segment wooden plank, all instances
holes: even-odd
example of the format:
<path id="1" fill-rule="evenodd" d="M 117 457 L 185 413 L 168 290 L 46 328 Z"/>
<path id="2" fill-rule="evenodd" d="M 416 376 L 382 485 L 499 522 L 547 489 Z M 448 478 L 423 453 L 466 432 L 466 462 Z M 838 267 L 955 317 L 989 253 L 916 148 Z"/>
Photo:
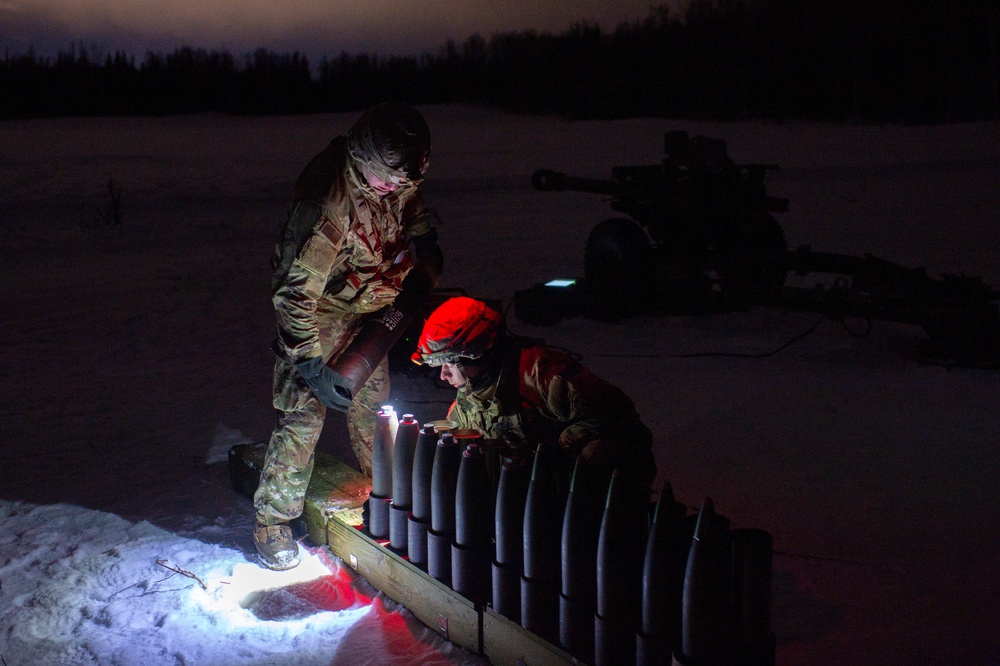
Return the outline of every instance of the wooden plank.
<path id="1" fill-rule="evenodd" d="M 472 602 L 394 553 L 351 525 L 341 521 L 342 512 L 333 512 L 328 523 L 327 542 L 333 552 L 346 562 L 376 588 L 407 608 L 422 622 L 448 640 L 475 653 L 480 653 L 480 612 Z"/>
<path id="2" fill-rule="evenodd" d="M 483 649 L 482 654 L 497 666 L 553 666 L 562 665 L 585 666 L 585 662 L 580 661 L 559 648 L 498 613 L 488 606 L 482 613 L 483 631 L 482 643 Z"/>
<path id="3" fill-rule="evenodd" d="M 407 608 L 422 622 L 452 642 L 475 653 L 480 653 L 480 613 L 474 604 L 385 547 L 357 528 L 362 525 L 362 508 L 370 490 L 370 479 L 330 456 L 317 452 L 313 473 L 306 495 L 302 518 L 313 542 L 330 546 L 331 550 L 367 580 L 371 585 Z M 235 490 L 252 498 L 263 466 L 266 444 L 237 445 L 230 452 L 230 472 Z"/>
<path id="4" fill-rule="evenodd" d="M 359 528 L 362 524 L 362 508 L 370 490 L 370 480 L 332 456 L 318 453 L 312 478 L 307 492 L 303 517 L 311 538 L 315 543 L 329 545 L 332 551 L 376 588 L 407 608 L 422 622 L 448 640 L 466 649 L 485 656 L 494 664 L 505 666 L 565 665 L 580 666 L 584 664 L 546 641 L 488 608 L 483 609 L 373 539 Z M 234 487 L 240 492 L 252 498 L 263 465 L 265 444 L 237 445 L 230 452 L 230 470 Z"/>

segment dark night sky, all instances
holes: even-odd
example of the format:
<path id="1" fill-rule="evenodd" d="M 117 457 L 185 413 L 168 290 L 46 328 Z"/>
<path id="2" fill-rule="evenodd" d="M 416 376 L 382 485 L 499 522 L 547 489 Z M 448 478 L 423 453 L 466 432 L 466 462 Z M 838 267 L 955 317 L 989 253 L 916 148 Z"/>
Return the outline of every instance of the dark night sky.
<path id="1" fill-rule="evenodd" d="M 323 54 L 337 55 L 341 52 L 406 55 L 437 51 L 450 38 L 460 43 L 476 33 L 487 37 L 498 32 L 543 31 L 560 33 L 582 20 L 611 31 L 622 22 L 632 23 L 647 17 L 652 6 L 675 5 L 682 0 L 577 0 L 573 2 L 540 2 L 536 0 L 336 0 L 135 0 L 0 0 L 0 46 L 11 53 L 25 53 L 30 46 L 42 57 L 68 50 L 73 42 L 106 54 L 119 50 L 141 57 L 148 51 L 168 52 L 185 45 L 241 55 L 262 47 L 279 52 L 299 51 L 316 60 Z"/>

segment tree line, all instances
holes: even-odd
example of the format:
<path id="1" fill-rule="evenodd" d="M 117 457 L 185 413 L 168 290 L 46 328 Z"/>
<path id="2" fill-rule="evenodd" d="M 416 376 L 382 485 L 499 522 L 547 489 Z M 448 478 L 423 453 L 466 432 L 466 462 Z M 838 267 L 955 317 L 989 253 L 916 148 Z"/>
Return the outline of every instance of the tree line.
<path id="1" fill-rule="evenodd" d="M 530 31 L 470 37 L 461 43 L 450 41 L 436 53 L 402 57 L 340 53 L 313 65 L 301 53 L 283 54 L 260 49 L 239 59 L 226 52 L 182 47 L 169 54 L 147 53 L 141 62 L 123 52 L 102 56 L 77 47 L 49 59 L 27 54 L 6 54 L 0 64 L 0 117 L 21 118 L 75 115 L 157 115 L 211 112 L 235 114 L 291 114 L 358 110 L 384 99 L 403 99 L 415 104 L 463 102 L 521 113 L 557 114 L 577 118 L 613 118 L 643 116 L 727 119 L 803 119 L 869 122 L 949 122 L 1000 118 L 1000 5 L 993 0 L 844 0 L 822 4 L 805 0 L 691 0 L 682 12 L 658 6 L 645 19 L 607 30 L 582 22 L 560 34 Z"/>

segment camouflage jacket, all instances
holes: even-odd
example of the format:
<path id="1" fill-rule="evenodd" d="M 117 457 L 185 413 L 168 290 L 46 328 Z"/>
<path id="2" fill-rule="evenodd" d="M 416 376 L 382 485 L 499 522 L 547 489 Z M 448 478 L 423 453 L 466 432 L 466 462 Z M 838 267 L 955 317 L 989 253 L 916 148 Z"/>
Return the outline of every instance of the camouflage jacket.
<path id="1" fill-rule="evenodd" d="M 430 242 L 436 248 L 435 235 L 417 188 L 405 188 L 381 197 L 369 187 L 349 157 L 345 137 L 337 137 L 309 163 L 297 179 L 286 224 L 273 256 L 272 300 L 278 319 L 278 350 L 291 360 L 320 356 L 319 319 L 376 311 L 394 300 L 406 275 L 415 264 L 410 240 Z"/>
<path id="2" fill-rule="evenodd" d="M 523 346 L 513 343 L 506 350 L 497 376 L 483 385 L 460 389 L 448 415 L 461 428 L 476 428 L 488 439 L 497 440 L 516 447 L 533 447 L 540 443 L 557 443 L 564 450 L 576 456 L 591 441 L 606 440 L 619 449 L 650 450 L 652 435 L 641 421 L 632 402 L 622 390 L 598 377 L 562 350 L 541 346 Z"/>

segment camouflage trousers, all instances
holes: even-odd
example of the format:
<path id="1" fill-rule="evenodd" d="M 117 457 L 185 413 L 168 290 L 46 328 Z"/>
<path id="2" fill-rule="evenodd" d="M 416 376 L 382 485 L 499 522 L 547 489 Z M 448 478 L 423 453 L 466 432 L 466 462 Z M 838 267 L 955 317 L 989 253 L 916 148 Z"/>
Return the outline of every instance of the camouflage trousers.
<path id="1" fill-rule="evenodd" d="M 273 382 L 273 406 L 277 410 L 276 424 L 267 448 L 260 483 L 255 493 L 254 502 L 259 522 L 270 525 L 298 518 L 303 510 L 305 493 L 313 471 L 315 450 L 324 424 L 327 408 L 313 393 L 291 363 L 279 357 L 275 364 Z M 349 439 L 362 472 L 371 477 L 372 446 L 377 411 L 388 399 L 390 393 L 388 362 L 384 357 L 369 379 L 356 396 L 346 415 Z M 325 358 L 329 359 L 342 351 L 355 336 L 360 326 L 361 315 L 348 313 L 321 321 L 320 339 Z"/>

